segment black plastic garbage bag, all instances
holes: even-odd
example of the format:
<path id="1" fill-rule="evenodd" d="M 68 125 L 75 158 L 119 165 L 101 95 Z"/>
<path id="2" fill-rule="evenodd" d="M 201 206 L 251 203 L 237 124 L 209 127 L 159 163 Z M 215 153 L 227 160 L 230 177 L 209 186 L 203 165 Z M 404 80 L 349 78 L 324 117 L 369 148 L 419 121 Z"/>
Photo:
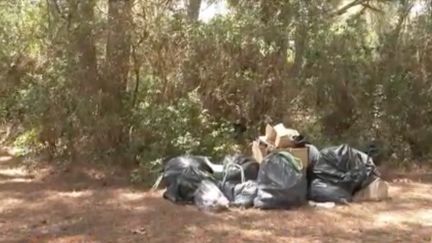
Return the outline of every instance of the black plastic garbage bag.
<path id="1" fill-rule="evenodd" d="M 243 207 L 247 208 L 253 206 L 253 202 L 257 194 L 257 185 L 256 181 L 252 180 L 245 181 L 245 173 L 242 166 L 238 164 L 228 163 L 225 167 L 225 174 L 223 180 L 219 182 L 219 186 L 223 192 L 230 202 L 230 205 L 236 207 Z M 233 168 L 237 168 L 240 173 L 240 181 L 233 180 L 229 181 L 227 180 L 230 171 L 233 171 Z"/>
<path id="2" fill-rule="evenodd" d="M 317 202 L 331 202 L 340 203 L 344 204 L 349 202 L 352 200 L 352 196 L 350 192 L 341 187 L 340 186 L 325 182 L 325 181 L 318 178 L 311 181 L 310 183 L 309 196 L 309 200 Z"/>
<path id="3" fill-rule="evenodd" d="M 254 201 L 254 206 L 258 208 L 265 209 L 288 208 L 300 205 L 306 202 L 307 194 L 307 183 L 305 171 L 301 162 L 297 159 L 287 152 L 274 152 L 265 157 L 261 164 L 257 180 L 258 188 L 257 196 Z"/>
<path id="4" fill-rule="evenodd" d="M 314 145 L 308 144 L 305 146 L 308 147 L 309 158 L 309 162 L 307 168 L 307 174 L 308 188 L 310 188 L 310 185 L 312 181 L 313 176 L 313 172 L 312 170 L 314 166 L 318 161 L 319 160 L 320 152 Z"/>
<path id="5" fill-rule="evenodd" d="M 317 147 L 311 144 L 307 144 L 305 145 L 308 149 L 309 157 L 309 166 L 312 166 L 319 160 L 320 152 Z"/>
<path id="6" fill-rule="evenodd" d="M 258 186 L 257 181 L 249 180 L 241 183 L 225 182 L 226 183 L 219 182 L 219 186 L 221 190 L 229 201 L 231 206 L 236 207 L 242 207 L 247 208 L 252 207 L 254 203 L 254 199 L 256 198 L 258 190 Z"/>
<path id="7" fill-rule="evenodd" d="M 309 143 L 305 136 L 301 134 L 299 135 L 294 137 L 294 147 L 298 148 L 302 148 L 305 147 L 306 144 L 310 144 Z"/>
<path id="8" fill-rule="evenodd" d="M 192 202 L 194 199 L 196 190 L 197 190 L 203 180 L 208 180 L 216 182 L 211 174 L 196 167 L 190 166 L 182 170 L 175 176 L 170 177 L 170 181 L 168 186 L 166 190 L 163 195 L 164 198 L 176 203 L 181 202 Z"/>
<path id="9" fill-rule="evenodd" d="M 173 183 L 177 182 L 177 177 L 183 173 L 185 169 L 194 168 L 204 172 L 213 173 L 212 168 L 208 164 L 208 160 L 205 156 L 201 156 L 183 155 L 185 156 L 180 156 L 169 159 L 164 165 L 163 175 L 162 182 L 164 186 L 169 187 Z"/>
<path id="10" fill-rule="evenodd" d="M 197 207 L 201 210 L 217 212 L 227 209 L 229 206 L 229 202 L 222 192 L 214 182 L 206 179 L 202 181 L 197 189 L 194 194 L 194 202 Z"/>
<path id="11" fill-rule="evenodd" d="M 358 150 L 352 148 L 348 145 L 341 145 L 339 146 L 326 148 L 321 151 L 318 161 L 312 166 L 311 182 L 309 190 L 309 199 L 318 202 L 348 202 L 352 201 L 352 197 L 355 192 L 365 187 L 375 179 L 375 173 L 376 167 L 370 157 L 366 154 Z"/>
<path id="12" fill-rule="evenodd" d="M 255 159 L 242 155 L 229 155 L 224 158 L 222 162 L 225 168 L 225 175 L 226 181 L 237 183 L 241 183 L 241 169 L 244 173 L 245 180 L 256 180 L 257 178 L 260 165 Z M 240 165 L 240 167 L 236 166 L 228 166 L 232 164 Z"/>

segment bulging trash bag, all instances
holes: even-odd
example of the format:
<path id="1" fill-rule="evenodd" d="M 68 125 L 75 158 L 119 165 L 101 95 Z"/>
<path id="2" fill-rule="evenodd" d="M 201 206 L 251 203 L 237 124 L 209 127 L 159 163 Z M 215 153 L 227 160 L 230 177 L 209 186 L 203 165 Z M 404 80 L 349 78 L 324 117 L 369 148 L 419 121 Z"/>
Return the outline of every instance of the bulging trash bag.
<path id="1" fill-rule="evenodd" d="M 200 210 L 218 212 L 227 209 L 229 206 L 229 201 L 214 182 L 210 180 L 203 180 L 197 189 L 194 194 L 194 200 L 195 204 Z"/>
<path id="2" fill-rule="evenodd" d="M 339 146 L 326 148 L 321 151 L 318 161 L 311 167 L 311 183 L 309 191 L 309 199 L 318 202 L 350 202 L 354 193 L 368 185 L 375 179 L 376 167 L 370 157 L 366 154 L 358 150 L 352 148 L 348 145 L 341 145 Z"/>
<path id="3" fill-rule="evenodd" d="M 182 155 L 184 156 L 179 156 L 169 159 L 164 165 L 162 180 L 162 182 L 167 188 L 171 184 L 177 182 L 177 177 L 183 173 L 187 169 L 193 168 L 204 172 L 213 173 L 212 168 L 208 164 L 208 158 L 203 156 Z"/>
<path id="4" fill-rule="evenodd" d="M 241 170 L 244 174 L 245 180 L 256 180 L 260 166 L 258 162 L 253 158 L 242 155 L 229 155 L 224 158 L 222 163 L 226 169 L 224 170 L 225 176 L 225 180 L 230 182 L 241 183 Z M 232 164 L 240 165 L 238 166 L 228 166 Z"/>
<path id="5" fill-rule="evenodd" d="M 229 201 L 231 206 L 238 207 L 243 207 L 247 208 L 253 206 L 253 202 L 257 194 L 257 185 L 256 181 L 251 180 L 245 181 L 245 174 L 242 167 L 237 164 L 228 164 L 226 168 L 229 172 L 231 167 L 236 167 L 240 172 L 240 182 L 235 181 L 227 181 L 229 173 L 226 173 L 223 179 L 219 184 L 219 186 Z"/>
<path id="6" fill-rule="evenodd" d="M 311 144 L 306 144 L 305 146 L 308 148 L 309 152 L 309 165 L 313 165 L 312 166 L 318 161 L 320 154 L 320 152 L 317 147 Z"/>
<path id="7" fill-rule="evenodd" d="M 235 185 L 235 186 L 233 190 L 233 201 L 229 204 L 235 207 L 246 207 L 244 208 L 252 207 L 258 191 L 258 186 L 256 181 L 248 180 L 248 181 Z"/>
<path id="8" fill-rule="evenodd" d="M 166 190 L 163 195 L 164 198 L 169 200 L 175 203 L 182 202 L 188 203 L 194 201 L 195 193 L 198 188 L 203 180 L 208 180 L 215 181 L 211 174 L 206 171 L 201 170 L 197 167 L 191 166 L 192 167 L 187 167 L 174 177 L 170 177 L 170 182 Z"/>
<path id="9" fill-rule="evenodd" d="M 254 201 L 254 206 L 258 208 L 265 209 L 288 208 L 300 205 L 306 202 L 307 192 L 307 183 L 305 171 L 301 162 L 301 161 L 295 158 L 288 152 L 283 151 L 281 152 L 274 152 L 266 156 L 261 164 L 257 181 L 258 187 L 257 196 Z"/>
<path id="10" fill-rule="evenodd" d="M 314 145 L 308 144 L 305 146 L 308 147 L 309 158 L 309 162 L 307 168 L 307 176 L 308 188 L 310 188 L 313 176 L 313 172 L 312 170 L 314 166 L 318 161 L 319 160 L 320 152 Z"/>
<path id="11" fill-rule="evenodd" d="M 335 185 L 331 183 L 328 183 L 318 178 L 312 180 L 310 186 L 309 195 L 309 199 L 318 202 L 332 202 L 345 204 L 351 201 L 352 196 L 350 192 L 339 186 Z"/>

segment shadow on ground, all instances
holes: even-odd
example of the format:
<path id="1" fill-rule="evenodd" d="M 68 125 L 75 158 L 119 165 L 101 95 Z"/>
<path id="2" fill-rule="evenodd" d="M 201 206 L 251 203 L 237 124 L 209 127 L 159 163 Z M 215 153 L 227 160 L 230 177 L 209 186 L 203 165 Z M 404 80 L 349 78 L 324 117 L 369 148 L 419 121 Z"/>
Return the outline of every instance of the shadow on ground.
<path id="1" fill-rule="evenodd" d="M 392 199 L 384 202 L 364 203 L 343 206 L 330 210 L 305 207 L 288 211 L 232 210 L 228 212 L 217 214 L 204 213 L 189 205 L 175 205 L 161 198 L 161 191 L 152 193 L 128 186 L 123 180 L 109 180 L 86 171 L 72 171 L 40 177 L 30 174 L 5 158 L 0 164 L 0 242 L 187 242 L 378 242 L 430 242 L 432 229 L 432 196 L 430 196 L 430 185 L 419 183 L 393 183 L 391 189 Z"/>

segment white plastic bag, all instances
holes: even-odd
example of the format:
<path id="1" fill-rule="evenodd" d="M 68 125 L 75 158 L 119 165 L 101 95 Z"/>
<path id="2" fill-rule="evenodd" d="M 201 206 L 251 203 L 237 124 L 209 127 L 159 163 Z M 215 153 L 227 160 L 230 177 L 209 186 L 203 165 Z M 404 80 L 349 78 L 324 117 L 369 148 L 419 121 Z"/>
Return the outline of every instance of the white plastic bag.
<path id="1" fill-rule="evenodd" d="M 194 200 L 195 204 L 200 210 L 217 212 L 225 210 L 229 208 L 229 202 L 222 192 L 212 181 L 208 180 L 203 180 L 198 188 L 195 193 Z"/>

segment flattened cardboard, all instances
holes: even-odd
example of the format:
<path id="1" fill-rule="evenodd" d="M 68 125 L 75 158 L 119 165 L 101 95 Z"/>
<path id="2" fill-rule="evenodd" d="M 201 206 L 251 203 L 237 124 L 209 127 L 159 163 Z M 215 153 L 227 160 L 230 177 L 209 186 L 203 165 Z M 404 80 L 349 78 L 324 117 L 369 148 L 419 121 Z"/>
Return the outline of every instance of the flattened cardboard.
<path id="1" fill-rule="evenodd" d="M 295 157 L 300 159 L 302 162 L 304 170 L 305 169 L 306 169 L 309 163 L 309 148 L 307 147 L 303 147 L 305 148 L 290 148 L 276 149 L 279 151 L 286 151 L 290 153 Z"/>
<path id="2" fill-rule="evenodd" d="M 305 169 L 306 169 L 309 163 L 309 149 L 310 148 L 307 147 L 303 148 L 281 148 L 273 150 L 274 151 L 286 151 L 290 153 L 295 157 L 300 159 L 302 162 L 304 170 Z M 252 153 L 254 158 L 260 163 L 263 161 L 264 157 L 268 154 L 270 150 L 266 148 L 266 146 L 260 144 L 259 139 L 258 141 L 254 141 L 252 144 Z"/>
<path id="3" fill-rule="evenodd" d="M 269 124 L 267 124 L 266 127 L 265 132 L 265 136 L 264 136 L 267 142 L 273 144 L 274 144 L 274 143 L 276 139 L 276 132 L 274 128 Z"/>
<path id="4" fill-rule="evenodd" d="M 252 144 L 252 152 L 253 156 L 258 163 L 261 163 L 263 159 L 266 154 L 266 148 L 265 150 L 264 146 L 261 146 L 259 141 L 253 141 Z"/>
<path id="5" fill-rule="evenodd" d="M 274 130 L 276 134 L 275 138 L 274 143 L 277 148 L 281 148 L 294 147 L 294 137 L 299 135 L 298 131 L 293 129 L 286 128 L 282 123 L 277 124 L 279 125 L 274 126 Z"/>

